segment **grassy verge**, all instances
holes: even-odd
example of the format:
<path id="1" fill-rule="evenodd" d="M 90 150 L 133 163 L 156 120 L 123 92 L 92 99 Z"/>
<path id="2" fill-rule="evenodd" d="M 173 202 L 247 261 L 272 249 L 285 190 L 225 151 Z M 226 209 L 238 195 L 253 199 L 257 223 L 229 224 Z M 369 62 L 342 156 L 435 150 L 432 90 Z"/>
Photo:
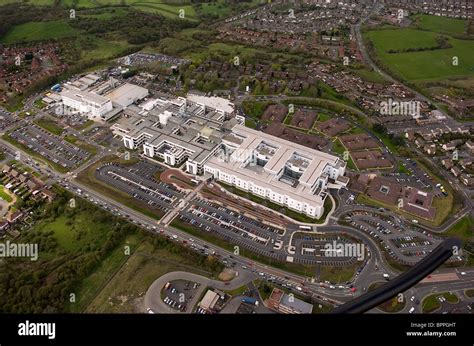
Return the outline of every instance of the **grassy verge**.
<path id="1" fill-rule="evenodd" d="M 224 292 L 232 296 L 236 296 L 243 295 L 244 292 L 248 289 L 247 285 L 243 285 L 243 286 L 237 288 L 233 290 L 227 290 Z"/>
<path id="2" fill-rule="evenodd" d="M 53 134 L 59 136 L 64 132 L 64 129 L 60 127 L 53 121 L 48 119 L 42 118 L 35 121 L 33 122 L 37 125 L 48 131 Z"/>
<path id="3" fill-rule="evenodd" d="M 143 303 L 143 298 L 150 285 L 158 278 L 169 272 L 178 271 L 183 271 L 190 272 L 209 277 L 216 277 L 221 269 L 220 265 L 214 268 L 216 270 L 210 271 L 200 263 L 197 263 L 196 258 L 190 256 L 185 252 L 180 251 L 180 247 L 169 242 L 157 247 L 154 243 L 159 240 L 155 237 L 151 242 L 146 240 L 140 244 L 127 260 L 106 283 L 91 303 L 87 306 L 86 312 L 93 313 L 119 313 L 144 312 Z"/>
<path id="4" fill-rule="evenodd" d="M 399 163 L 398 166 L 398 173 L 409 175 L 411 175 L 411 173 L 406 167 L 406 166 L 401 163 Z"/>
<path id="5" fill-rule="evenodd" d="M 347 150 L 338 138 L 333 143 L 332 150 L 337 154 L 342 157 L 344 157 L 344 154 Z M 347 167 L 353 170 L 358 170 L 358 169 L 353 160 L 351 155 L 349 155 L 349 157 L 347 161 Z"/>
<path id="6" fill-rule="evenodd" d="M 344 283 L 351 280 L 355 274 L 356 271 L 360 265 L 358 262 L 357 262 L 349 266 L 338 267 L 332 266 L 322 266 L 320 272 L 320 281 L 329 281 L 333 283 Z"/>
<path id="7" fill-rule="evenodd" d="M 389 313 L 393 313 L 398 312 L 404 309 L 406 305 L 406 299 L 399 300 L 397 296 L 379 305 L 377 308 L 385 312 Z M 386 283 L 383 282 L 377 282 L 368 287 L 368 291 L 369 291 L 376 289 Z"/>
<path id="8" fill-rule="evenodd" d="M 117 248 L 113 250 L 110 254 L 90 276 L 85 279 L 77 290 L 76 296 L 78 297 L 78 302 L 71 307 L 72 312 L 81 312 L 85 311 L 87 307 L 95 298 L 100 292 L 109 282 L 120 268 L 128 261 L 129 255 L 125 255 L 125 246 L 130 246 L 130 254 L 132 254 L 139 245 L 142 237 L 137 234 L 133 234 L 128 236 Z"/>
<path id="9" fill-rule="evenodd" d="M 88 120 L 84 123 L 76 127 L 75 128 L 79 131 L 84 130 L 93 124 L 94 124 L 94 121 L 89 119 L 90 120 Z"/>
<path id="10" fill-rule="evenodd" d="M 443 296 L 446 300 L 448 302 L 452 304 L 455 304 L 459 302 L 459 298 L 454 294 L 447 292 L 443 292 L 445 293 L 441 293 L 433 294 L 424 298 L 422 302 L 422 309 L 424 313 L 429 313 L 438 310 L 441 306 L 441 304 L 437 298 Z"/>
<path id="11" fill-rule="evenodd" d="M 474 237 L 474 220 L 468 215 L 467 215 L 461 219 L 455 224 L 446 232 L 440 235 L 450 237 L 454 236 L 463 240 L 464 241 L 473 241 Z"/>

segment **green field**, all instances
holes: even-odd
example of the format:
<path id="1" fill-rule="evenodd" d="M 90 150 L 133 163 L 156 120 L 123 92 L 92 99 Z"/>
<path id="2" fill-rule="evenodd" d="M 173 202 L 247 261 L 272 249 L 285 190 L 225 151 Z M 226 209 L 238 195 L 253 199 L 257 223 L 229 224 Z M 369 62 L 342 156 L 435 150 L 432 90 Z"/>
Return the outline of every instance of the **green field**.
<path id="1" fill-rule="evenodd" d="M 39 232 L 52 231 L 55 239 L 56 239 L 59 246 L 68 251 L 78 251 L 83 247 L 91 243 L 104 241 L 107 234 L 108 229 L 107 225 L 103 225 L 90 218 L 90 216 L 84 213 L 75 214 L 73 218 L 62 215 L 52 221 L 48 220 L 39 223 L 35 230 Z"/>
<path id="2" fill-rule="evenodd" d="M 174 5 L 163 4 L 155 1 L 137 1 L 132 2 L 128 1 L 132 7 L 143 11 L 162 15 L 166 17 L 171 18 L 180 19 L 179 15 L 183 12 L 184 16 L 182 19 L 192 20 L 196 20 L 196 13 L 194 7 L 190 5 L 186 5 L 182 6 L 178 5 L 174 6 Z"/>
<path id="3" fill-rule="evenodd" d="M 205 1 L 200 4 L 196 4 L 197 11 L 203 15 L 211 15 L 220 18 L 228 16 L 232 14 L 233 10 L 229 5 L 226 0 L 214 0 L 216 1 L 206 3 Z M 241 9 L 254 7 L 262 4 L 263 0 L 252 0 L 248 2 L 243 2 L 239 4 Z"/>
<path id="4" fill-rule="evenodd" d="M 424 298 L 422 302 L 422 308 L 423 312 L 428 313 L 438 310 L 441 306 L 441 305 L 437 298 L 441 296 L 445 298 L 448 303 L 455 304 L 459 302 L 459 298 L 456 295 L 449 292 L 443 292 L 445 293 L 441 293 L 433 294 Z"/>
<path id="5" fill-rule="evenodd" d="M 466 28 L 466 22 L 465 20 L 443 17 L 428 15 L 421 15 L 414 17 L 415 22 L 414 25 L 420 29 L 449 34 L 454 35 L 459 35 L 464 33 Z"/>
<path id="6" fill-rule="evenodd" d="M 114 41 L 98 38 L 93 37 L 89 39 L 89 43 L 93 44 L 94 48 L 89 50 L 83 50 L 81 53 L 81 60 L 105 59 L 109 59 L 116 56 L 125 49 L 130 46 L 127 42 L 123 41 Z"/>
<path id="7" fill-rule="evenodd" d="M 4 36 L 0 39 L 0 43 L 7 44 L 22 42 L 27 42 L 40 40 L 57 39 L 74 36 L 79 34 L 79 32 L 73 28 L 64 20 L 58 20 L 60 21 L 38 22 L 31 22 L 15 26 Z"/>
<path id="8" fill-rule="evenodd" d="M 64 129 L 57 125 L 55 121 L 43 118 L 42 118 L 35 121 L 35 124 L 52 133 L 52 134 L 60 136 L 63 133 Z"/>
<path id="9" fill-rule="evenodd" d="M 115 272 L 105 272 L 107 266 L 95 273 L 102 278 L 102 286 L 99 292 L 95 289 L 96 295 L 84 311 L 91 313 L 103 313 L 144 312 L 143 297 L 150 285 L 161 276 L 169 272 L 178 271 L 190 272 L 209 277 L 216 278 L 223 266 L 216 263 L 212 265 L 213 259 L 195 254 L 191 255 L 178 245 L 172 244 L 167 246 L 155 247 L 147 241 L 140 244 L 123 265 L 118 267 L 114 264 Z M 118 255 L 118 261 L 122 260 L 123 256 Z M 168 247 L 173 246 L 175 251 Z"/>
<path id="10" fill-rule="evenodd" d="M 451 77 L 471 75 L 474 74 L 474 62 L 472 58 L 472 52 L 474 49 L 474 41 L 466 40 L 461 40 L 450 37 L 449 42 L 452 46 L 452 48 L 430 50 L 415 52 L 404 52 L 389 54 L 388 50 L 397 50 L 415 48 L 424 48 L 436 46 L 436 38 L 440 33 L 409 29 L 396 29 L 394 30 L 376 30 L 370 31 L 364 34 L 374 45 L 376 53 L 382 63 L 398 75 L 407 80 L 413 81 L 436 80 L 445 79 Z M 458 66 L 453 66 L 453 57 L 458 57 Z"/>
<path id="11" fill-rule="evenodd" d="M 376 30 L 366 33 L 366 36 L 372 40 L 376 46 L 378 53 L 386 53 L 391 49 L 393 50 L 436 46 L 436 37 L 439 35 L 436 33 L 411 29 L 397 29 L 389 30 L 383 29 L 385 30 Z"/>
<path id="12" fill-rule="evenodd" d="M 454 236 L 460 238 L 465 241 L 472 241 L 474 238 L 474 220 L 468 215 L 461 219 L 448 230 L 447 232 L 443 233 L 443 235 L 448 236 Z"/>
<path id="13" fill-rule="evenodd" d="M 65 7 L 70 8 L 93 8 L 97 7 L 100 3 L 99 1 L 89 0 L 61 0 L 60 4 Z M 34 0 L 32 1 L 37 1 L 35 0 Z"/>
<path id="14" fill-rule="evenodd" d="M 50 6 L 54 4 L 54 0 L 30 0 L 26 1 L 29 4 L 40 6 Z M 0 6 L 3 5 L 15 3 L 22 3 L 25 1 L 20 0 L 0 0 Z"/>
<path id="15" fill-rule="evenodd" d="M 13 199 L 12 198 L 9 193 L 6 192 L 4 187 L 2 186 L 0 186 L 0 198 L 8 203 L 12 202 Z"/>
<path id="16" fill-rule="evenodd" d="M 185 57 L 192 60 L 195 64 L 200 64 L 207 59 L 210 55 L 215 54 L 221 55 L 225 57 L 228 57 L 230 62 L 235 56 L 238 56 L 242 65 L 247 61 L 252 60 L 256 54 L 260 52 L 258 49 L 250 48 L 246 47 L 242 45 L 232 45 L 224 43 L 213 43 L 208 45 L 204 50 L 204 48 L 199 51 L 195 50 L 185 55 Z"/>
<path id="17" fill-rule="evenodd" d="M 126 15 L 128 11 L 126 9 L 122 8 L 105 8 L 107 9 L 100 10 L 82 11 L 76 15 L 79 18 L 83 17 L 87 18 L 91 18 L 104 20 L 108 20 L 112 18 L 113 17 L 120 16 L 124 16 Z"/>
<path id="18" fill-rule="evenodd" d="M 332 283 L 343 283 L 349 281 L 354 277 L 355 273 L 360 266 L 360 262 L 356 262 L 350 265 L 346 265 L 342 267 L 328 266 L 321 266 L 320 274 L 319 279 L 321 281 L 329 281 Z"/>
<path id="19" fill-rule="evenodd" d="M 75 292 L 79 300 L 71 308 L 72 312 L 84 312 L 89 304 L 91 303 L 114 275 L 124 264 L 131 257 L 125 254 L 124 250 L 127 245 L 130 250 L 130 255 L 132 255 L 143 239 L 142 234 L 133 234 L 126 237 L 122 244 L 112 251 L 109 256 L 102 261 L 96 270 L 89 276 L 83 280 L 81 284 Z"/>

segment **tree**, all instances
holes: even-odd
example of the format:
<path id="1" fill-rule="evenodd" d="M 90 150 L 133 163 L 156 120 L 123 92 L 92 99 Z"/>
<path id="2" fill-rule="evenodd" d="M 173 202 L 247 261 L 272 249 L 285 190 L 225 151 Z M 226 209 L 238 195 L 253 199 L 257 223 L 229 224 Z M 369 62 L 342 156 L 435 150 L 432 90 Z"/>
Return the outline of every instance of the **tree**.
<path id="1" fill-rule="evenodd" d="M 387 133 L 387 129 L 385 125 L 379 123 L 375 123 L 374 125 L 373 123 L 372 129 L 376 132 L 383 135 Z"/>

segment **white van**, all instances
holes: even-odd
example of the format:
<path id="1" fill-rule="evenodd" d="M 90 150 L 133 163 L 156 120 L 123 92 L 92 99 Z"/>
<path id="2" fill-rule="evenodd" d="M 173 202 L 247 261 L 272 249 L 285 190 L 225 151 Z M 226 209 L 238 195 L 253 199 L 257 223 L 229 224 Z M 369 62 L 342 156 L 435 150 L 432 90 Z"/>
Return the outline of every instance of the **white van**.
<path id="1" fill-rule="evenodd" d="M 413 306 L 412 308 L 410 308 L 409 312 L 411 315 L 414 311 L 415 309 Z"/>

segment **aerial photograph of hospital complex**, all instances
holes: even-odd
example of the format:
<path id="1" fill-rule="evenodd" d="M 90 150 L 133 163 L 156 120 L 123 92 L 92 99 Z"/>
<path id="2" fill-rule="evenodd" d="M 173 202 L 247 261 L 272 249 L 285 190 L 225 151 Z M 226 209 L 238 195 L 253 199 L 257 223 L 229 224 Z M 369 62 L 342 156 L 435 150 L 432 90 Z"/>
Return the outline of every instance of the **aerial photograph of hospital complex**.
<path id="1" fill-rule="evenodd" d="M 0 312 L 9 316 L 52 314 L 119 314 L 182 315 L 183 320 L 209 314 L 307 314 L 376 314 L 384 319 L 402 315 L 459 315 L 459 321 L 470 321 L 474 308 L 474 7 L 472 0 L 207 0 L 0 0 Z M 448 345 L 457 332 L 453 328 L 430 330 Z M 19 325 L 17 335 L 41 335 L 36 331 L 23 332 Z M 408 323 L 403 333 L 422 329 Z"/>

